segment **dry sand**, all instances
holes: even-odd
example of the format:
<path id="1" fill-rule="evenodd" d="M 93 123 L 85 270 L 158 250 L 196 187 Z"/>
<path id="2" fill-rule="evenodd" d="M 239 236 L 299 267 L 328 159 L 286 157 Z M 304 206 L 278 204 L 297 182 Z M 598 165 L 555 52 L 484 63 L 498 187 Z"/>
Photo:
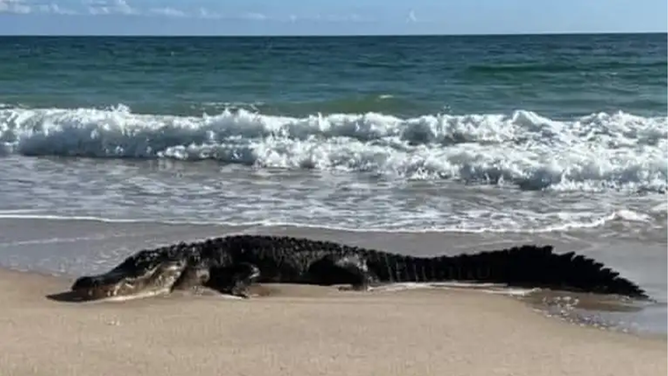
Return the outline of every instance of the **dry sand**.
<path id="1" fill-rule="evenodd" d="M 0 375 L 180 375 L 255 375 L 260 376 L 283 375 L 383 375 L 485 375 L 625 375 L 667 375 L 666 338 L 645 338 L 574 325 L 547 318 L 512 298 L 472 292 L 423 290 L 398 292 L 342 292 L 331 288 L 298 286 L 269 286 L 269 295 L 248 300 L 225 299 L 219 296 L 189 296 L 177 295 L 120 302 L 70 303 L 46 299 L 47 295 L 66 291 L 72 281 L 53 277 L 2 270 L 0 276 Z"/>

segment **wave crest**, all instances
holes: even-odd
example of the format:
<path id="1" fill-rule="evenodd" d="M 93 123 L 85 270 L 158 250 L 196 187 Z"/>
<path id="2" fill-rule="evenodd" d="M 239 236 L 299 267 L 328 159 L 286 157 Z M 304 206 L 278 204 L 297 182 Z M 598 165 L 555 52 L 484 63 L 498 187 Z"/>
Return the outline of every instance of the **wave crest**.
<path id="1" fill-rule="evenodd" d="M 409 179 L 452 179 L 468 183 L 493 184 L 513 184 L 525 189 L 589 190 L 618 189 L 665 191 L 668 167 L 666 138 L 668 134 L 666 117 L 647 118 L 624 113 L 598 113 L 567 121 L 554 120 L 529 111 L 518 110 L 511 114 L 427 115 L 404 119 L 380 113 L 317 115 L 303 117 L 269 116 L 242 110 L 226 110 L 215 116 L 183 116 L 136 114 L 123 105 L 108 109 L 32 109 L 0 108 L 0 144 L 4 153 L 32 156 L 76 156 L 96 158 L 170 158 L 188 161 L 208 159 L 257 167 L 357 171 Z"/>

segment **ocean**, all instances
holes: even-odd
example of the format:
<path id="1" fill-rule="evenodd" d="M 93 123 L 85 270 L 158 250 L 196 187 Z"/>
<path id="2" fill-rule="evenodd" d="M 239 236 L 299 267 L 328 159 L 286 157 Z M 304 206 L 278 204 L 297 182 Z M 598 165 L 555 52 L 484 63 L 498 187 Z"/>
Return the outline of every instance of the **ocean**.
<path id="1" fill-rule="evenodd" d="M 304 230 L 364 243 L 363 234 L 384 234 L 374 238 L 395 251 L 436 254 L 441 249 L 421 250 L 419 236 L 440 237 L 443 252 L 481 250 L 489 239 L 588 244 L 579 250 L 610 263 L 654 294 L 659 305 L 635 318 L 637 325 L 665 333 L 668 151 L 666 34 L 589 35 L 338 37 L 0 37 L 0 265 L 75 274 L 112 266 L 145 241 L 133 243 L 139 224 L 151 224 L 159 241 L 175 231 L 173 225 L 202 226 L 210 236 L 222 229 L 264 232 Z M 91 247 L 89 241 L 96 236 L 107 240 L 105 252 Z M 477 250 L 459 244 L 480 244 Z M 86 227 L 97 235 L 79 233 Z"/>

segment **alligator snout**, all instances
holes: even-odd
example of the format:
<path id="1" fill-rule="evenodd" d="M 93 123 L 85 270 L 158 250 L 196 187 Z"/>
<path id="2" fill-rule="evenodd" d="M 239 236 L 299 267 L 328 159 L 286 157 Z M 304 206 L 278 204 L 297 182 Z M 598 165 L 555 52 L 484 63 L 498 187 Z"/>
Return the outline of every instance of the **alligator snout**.
<path id="1" fill-rule="evenodd" d="M 170 260 L 160 262 L 153 266 L 131 271 L 125 270 L 114 270 L 104 274 L 89 276 L 83 276 L 77 279 L 72 285 L 71 290 L 76 293 L 82 298 L 90 300 L 121 296 L 126 296 L 138 294 L 156 294 L 169 291 L 182 274 L 188 264 L 185 260 Z"/>

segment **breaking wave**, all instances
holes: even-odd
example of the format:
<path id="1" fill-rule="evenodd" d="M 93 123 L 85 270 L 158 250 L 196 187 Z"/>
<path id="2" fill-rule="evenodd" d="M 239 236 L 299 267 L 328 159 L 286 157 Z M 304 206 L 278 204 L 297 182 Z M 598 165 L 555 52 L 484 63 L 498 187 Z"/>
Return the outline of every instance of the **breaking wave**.
<path id="1" fill-rule="evenodd" d="M 219 115 L 186 116 L 133 114 L 128 107 L 121 105 L 114 108 L 46 109 L 0 108 L 0 153 L 33 156 L 73 156 L 95 158 L 167 158 L 187 161 L 210 160 L 259 168 L 334 170 L 361 172 L 402 179 L 449 179 L 471 184 L 515 185 L 523 189 L 580 190 L 593 191 L 613 189 L 665 192 L 668 168 L 667 119 L 663 117 L 641 117 L 626 113 L 597 113 L 564 121 L 551 119 L 529 111 L 519 110 L 511 114 L 427 115 L 411 118 L 402 118 L 378 113 L 315 115 L 304 117 L 270 116 L 243 110 L 224 110 Z"/>

